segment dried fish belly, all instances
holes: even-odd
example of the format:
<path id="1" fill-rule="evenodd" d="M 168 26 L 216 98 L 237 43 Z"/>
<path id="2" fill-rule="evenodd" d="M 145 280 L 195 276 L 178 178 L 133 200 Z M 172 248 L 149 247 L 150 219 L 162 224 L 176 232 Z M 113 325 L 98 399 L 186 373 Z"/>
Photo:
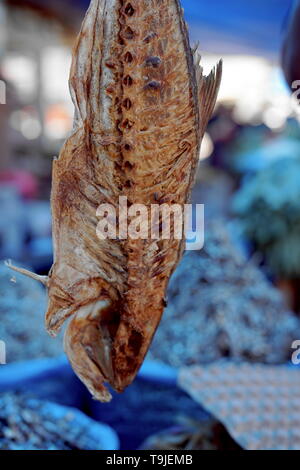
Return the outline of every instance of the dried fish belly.
<path id="1" fill-rule="evenodd" d="M 70 81 L 71 92 L 75 108 L 74 128 L 53 168 L 52 208 L 53 216 L 54 264 L 47 280 L 41 279 L 48 286 L 49 304 L 46 321 L 48 331 L 54 336 L 66 320 L 70 318 L 65 337 L 65 350 L 75 371 L 96 399 L 108 402 L 112 397 L 103 384 L 108 383 L 117 391 L 121 391 L 133 381 L 142 363 L 161 318 L 165 305 L 165 294 L 169 279 L 182 256 L 185 241 L 172 238 L 164 240 L 140 239 L 112 239 L 100 240 L 96 232 L 98 222 L 96 209 L 102 204 L 109 204 L 118 209 L 119 196 L 127 196 L 128 205 L 141 204 L 149 208 L 156 203 L 178 204 L 182 206 L 188 202 L 198 161 L 200 146 L 204 131 L 215 104 L 221 76 L 221 62 L 208 77 L 203 76 L 197 53 L 193 54 L 189 45 L 187 30 L 178 0 L 133 0 L 129 2 L 121 0 L 92 0 L 74 50 Z"/>

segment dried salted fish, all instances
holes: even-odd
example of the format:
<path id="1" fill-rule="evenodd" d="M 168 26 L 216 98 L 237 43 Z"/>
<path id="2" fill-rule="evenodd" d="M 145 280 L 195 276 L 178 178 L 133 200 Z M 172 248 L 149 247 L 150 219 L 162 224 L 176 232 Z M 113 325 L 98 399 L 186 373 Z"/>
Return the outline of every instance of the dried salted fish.
<path id="1" fill-rule="evenodd" d="M 132 382 L 146 354 L 165 307 L 165 293 L 169 279 L 182 255 L 185 241 L 173 239 L 157 241 L 151 239 L 101 240 L 96 235 L 97 220 L 96 211 L 100 204 L 108 203 L 117 208 L 120 196 L 127 196 L 129 204 L 142 204 L 149 208 L 154 203 L 185 204 L 189 199 L 197 165 L 200 145 L 206 125 L 214 107 L 221 77 L 221 62 L 207 78 L 203 76 L 197 53 L 191 50 L 179 0 L 93 0 L 87 13 L 74 51 L 70 80 L 71 93 L 75 107 L 74 129 L 64 146 L 58 160 L 54 161 L 52 199 L 54 250 L 55 254 L 54 264 L 47 280 L 41 279 L 48 286 L 49 304 L 46 321 L 48 331 L 54 336 L 67 318 L 71 317 L 65 336 L 65 350 L 75 371 L 97 400 L 108 401 L 112 398 L 103 383 L 108 382 L 115 390 L 121 391 Z"/>

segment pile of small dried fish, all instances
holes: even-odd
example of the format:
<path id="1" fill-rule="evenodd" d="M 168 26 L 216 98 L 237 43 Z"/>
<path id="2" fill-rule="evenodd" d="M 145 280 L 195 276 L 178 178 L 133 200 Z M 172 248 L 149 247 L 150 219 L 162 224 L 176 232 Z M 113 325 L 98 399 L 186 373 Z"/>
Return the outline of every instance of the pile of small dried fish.
<path id="1" fill-rule="evenodd" d="M 259 361 L 269 363 L 281 363 L 290 359 L 292 341 L 300 337 L 300 322 L 285 306 L 278 290 L 273 287 L 254 263 L 248 262 L 232 242 L 224 224 L 220 221 L 207 228 L 204 250 L 189 252 L 184 258 L 171 280 L 168 293 L 169 303 L 153 343 L 149 357 L 162 361 L 175 367 L 200 363 L 207 363 L 225 357 L 240 360 Z"/>
<path id="2" fill-rule="evenodd" d="M 44 288 L 33 281 L 18 274 L 12 275 L 8 268 L 0 264 L 0 340 L 5 341 L 7 349 L 7 361 L 8 363 L 44 357 L 53 357 L 63 353 L 63 349 L 60 341 L 51 339 L 45 331 L 41 315 L 45 308 L 46 304 L 46 293 Z"/>
<path id="3" fill-rule="evenodd" d="M 46 402 L 20 396 L 7 394 L 0 397 L 0 450 L 99 450 L 99 443 L 91 433 L 92 421 L 80 413 L 81 421 L 78 414 L 71 409 L 65 408 Z"/>

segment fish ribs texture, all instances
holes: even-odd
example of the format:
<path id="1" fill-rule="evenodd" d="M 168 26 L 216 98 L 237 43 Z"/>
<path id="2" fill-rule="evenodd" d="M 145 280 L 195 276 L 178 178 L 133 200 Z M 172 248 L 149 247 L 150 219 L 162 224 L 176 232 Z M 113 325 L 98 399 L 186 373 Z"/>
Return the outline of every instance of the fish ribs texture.
<path id="1" fill-rule="evenodd" d="M 100 239 L 97 235 L 97 208 L 102 204 L 111 204 L 117 211 L 120 196 L 127 196 L 127 206 L 142 204 L 150 209 L 152 204 L 188 204 L 199 158 L 200 145 L 206 126 L 215 104 L 221 76 L 221 62 L 207 78 L 203 75 L 197 54 L 191 50 L 179 0 L 92 0 L 74 49 L 70 78 L 70 89 L 75 108 L 74 127 L 53 167 L 52 207 L 53 219 L 54 261 L 48 280 L 49 304 L 46 320 L 47 330 L 55 336 L 65 321 L 70 319 L 65 334 L 65 349 L 74 370 L 96 399 L 106 402 L 112 398 L 104 383 L 121 392 L 133 381 L 145 357 L 166 305 L 165 295 L 169 279 L 181 258 L 186 243 L 173 237 L 168 240 L 138 239 Z"/>

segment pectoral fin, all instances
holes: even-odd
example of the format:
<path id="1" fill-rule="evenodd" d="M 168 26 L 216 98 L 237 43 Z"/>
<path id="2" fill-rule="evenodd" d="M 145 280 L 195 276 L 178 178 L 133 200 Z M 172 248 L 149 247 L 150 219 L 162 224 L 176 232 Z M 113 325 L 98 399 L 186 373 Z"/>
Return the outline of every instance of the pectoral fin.
<path id="1" fill-rule="evenodd" d="M 47 276 L 41 276 L 31 272 L 25 269 L 14 266 L 12 264 L 10 261 L 6 261 L 5 264 L 8 268 L 23 275 L 28 277 L 41 283 L 46 287 L 48 287 L 49 277 Z"/>

